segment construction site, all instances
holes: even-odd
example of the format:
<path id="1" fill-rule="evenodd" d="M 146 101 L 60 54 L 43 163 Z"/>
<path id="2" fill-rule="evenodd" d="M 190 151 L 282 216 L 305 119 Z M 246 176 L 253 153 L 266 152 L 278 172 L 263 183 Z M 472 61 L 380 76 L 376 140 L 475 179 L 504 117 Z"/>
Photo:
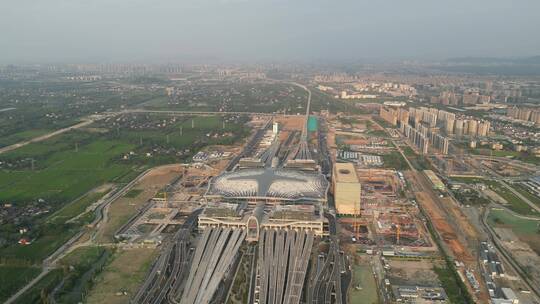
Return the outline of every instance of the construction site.
<path id="1" fill-rule="evenodd" d="M 177 231 L 184 222 L 187 217 L 202 206 L 203 202 L 203 196 L 207 190 L 209 179 L 220 173 L 228 163 L 229 159 L 215 159 L 211 161 L 188 164 L 181 165 L 177 177 L 166 186 L 160 189 L 156 189 L 156 195 L 146 202 L 144 206 L 116 232 L 115 237 L 116 239 L 124 242 L 135 243 L 158 244 L 167 236 Z"/>
<path id="2" fill-rule="evenodd" d="M 399 246 L 401 251 L 408 252 L 418 251 L 423 252 L 436 251 L 427 229 L 419 214 L 420 212 L 415 203 L 404 196 L 404 180 L 401 173 L 394 170 L 368 169 L 357 169 L 356 173 L 361 187 L 360 203 L 352 216 L 343 217 L 339 219 L 342 227 L 347 231 L 346 236 L 354 238 L 354 242 L 361 243 L 368 245 L 388 247 L 389 246 Z"/>
<path id="3" fill-rule="evenodd" d="M 447 176 L 451 177 L 470 176 L 475 176 L 477 174 L 472 166 L 468 163 L 466 158 L 461 155 L 430 155 L 429 159 L 433 165 L 437 168 L 439 172 L 444 172 Z"/>
<path id="4" fill-rule="evenodd" d="M 326 136 L 318 131 L 319 118 L 307 116 L 303 117 L 254 117 L 249 124 L 253 129 L 252 134 L 240 151 L 225 150 L 200 152 L 193 158 L 197 163 L 185 166 L 184 172 L 150 201 L 144 209 L 119 231 L 117 238 L 129 241 L 162 242 L 164 248 L 134 300 L 137 303 L 160 303 L 167 301 L 178 303 L 299 303 L 303 300 L 312 303 L 346 303 L 346 293 L 341 293 L 342 285 L 348 282 L 343 276 L 350 277 L 350 271 L 337 243 L 335 217 L 327 210 L 327 193 L 330 186 L 327 177 L 330 169 L 325 146 Z M 179 227 L 179 231 L 170 238 L 160 239 L 162 233 L 174 230 L 167 227 Z M 304 286 L 306 281 L 313 286 L 318 286 L 316 293 Z M 232 284 L 245 286 L 230 293 Z M 237 276 L 244 276 L 244 282 L 237 283 Z M 235 298 L 243 298 L 244 302 L 235 302 Z M 314 263 L 313 256 L 320 256 Z"/>

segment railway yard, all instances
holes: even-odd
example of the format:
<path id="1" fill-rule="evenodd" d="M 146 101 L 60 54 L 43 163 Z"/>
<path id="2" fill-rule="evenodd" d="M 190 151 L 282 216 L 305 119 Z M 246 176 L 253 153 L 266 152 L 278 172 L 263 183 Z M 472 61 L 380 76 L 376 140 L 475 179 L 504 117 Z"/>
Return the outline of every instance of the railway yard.
<path id="1" fill-rule="evenodd" d="M 136 303 L 348 303 L 361 296 L 369 303 L 391 303 L 408 301 L 412 296 L 426 303 L 458 303 L 465 301 L 485 302 L 493 292 L 492 284 L 485 280 L 489 263 L 478 258 L 485 235 L 447 188 L 440 188 L 429 174 L 411 167 L 398 169 L 384 165 L 364 163 L 360 156 L 346 161 L 353 163 L 361 190 L 360 203 L 352 215 L 336 215 L 337 201 L 326 203 L 335 196 L 333 186 L 320 181 L 329 178 L 334 163 L 345 161 L 338 158 L 343 125 L 338 123 L 340 135 L 336 135 L 336 118 L 319 119 L 319 131 L 315 134 L 296 131 L 305 120 L 292 117 L 270 119 L 254 116 L 250 123 L 254 130 L 242 149 L 225 147 L 211 148 L 197 157 L 197 162 L 181 166 L 176 177 L 157 191 L 115 235 L 116 240 L 128 246 L 158 246 L 160 253 L 149 269 L 144 281 L 130 301 Z M 348 144 L 362 155 L 379 155 L 384 160 L 392 162 L 395 155 L 406 157 L 402 151 L 407 146 L 396 137 L 361 132 L 347 135 Z M 465 163 L 453 164 L 454 171 L 473 171 L 474 167 Z M 363 117 L 359 127 L 377 124 L 368 117 Z M 283 183 L 298 184 L 294 187 L 275 188 Z M 498 276 L 494 282 L 507 285 L 506 281 Z M 514 288 L 527 288 L 523 285 L 510 284 Z"/>
<path id="2" fill-rule="evenodd" d="M 268 57 L 257 63 L 241 56 L 254 50 L 265 58 L 261 45 L 250 43 L 244 50 L 234 51 L 228 34 L 216 43 L 212 39 L 191 45 L 159 44 L 129 50 L 120 62 L 90 63 L 103 57 L 98 53 L 81 63 L 33 63 L 0 65 L 0 303 L 181 304 L 540 304 L 540 97 L 539 58 L 490 56 L 424 60 L 402 57 L 353 59 L 362 54 L 336 43 L 324 47 L 329 56 L 317 59 L 318 42 L 307 46 L 312 55 L 285 63 Z M 265 6 L 264 1 L 204 1 L 183 11 L 183 15 L 213 6 L 221 8 L 220 14 Z M 273 54 L 285 59 L 288 54 L 301 53 L 304 37 L 337 42 L 339 37 L 316 30 L 289 40 L 302 29 L 294 29 L 281 42 L 294 42 L 296 46 Z M 172 45 L 159 60 L 137 63 L 137 52 Z M 326 32 L 339 32 L 356 25 L 345 17 L 345 25 L 325 27 Z M 255 20 L 250 12 L 248 18 L 235 20 L 228 27 Z M 469 10 L 479 20 L 488 10 Z M 309 19 L 317 10 L 314 5 L 302 16 Z M 330 54 L 339 48 L 343 61 Z M 226 64 L 226 57 L 238 57 L 234 64 Z M 222 47 L 230 50 L 224 56 L 216 55 Z M 212 44 L 216 47 L 207 52 L 200 48 Z M 168 2 L 156 8 L 174 8 Z M 175 18 L 187 24 L 192 18 Z M 204 25 L 213 18 L 199 18 Z M 175 56 L 187 57 L 176 64 Z M 436 45 L 447 53 L 453 50 Z"/>
<path id="3" fill-rule="evenodd" d="M 382 127 L 371 115 L 273 116 L 251 114 L 246 124 L 251 130 L 249 138 L 239 146 L 209 145 L 193 154 L 190 162 L 149 169 L 132 182 L 108 194 L 92 206 L 101 216 L 48 262 L 53 265 L 77 249 L 89 247 L 112 248 L 114 261 L 104 267 L 88 297 L 90 303 L 256 303 L 314 303 L 318 304 L 381 303 L 489 303 L 503 288 L 522 291 L 518 296 L 525 304 L 535 304 L 534 285 L 539 282 L 537 271 L 527 271 L 531 280 L 521 280 L 526 268 L 535 264 L 536 236 L 531 233 L 538 219 L 516 214 L 512 209 L 512 197 L 534 198 L 524 192 L 507 192 L 501 176 L 512 178 L 508 182 L 524 191 L 535 188 L 535 181 L 522 179 L 524 167 L 491 159 L 433 155 L 425 158 L 406 142 L 396 130 Z M 459 199 L 463 187 L 500 200 L 474 212 Z M 121 261 L 126 264 L 130 252 L 140 252 L 141 258 L 130 265 L 138 275 L 131 281 L 119 284 L 110 284 Z M 508 227 L 512 221 L 530 221 L 531 230 L 514 234 Z M 478 178 L 479 170 L 493 172 L 488 179 Z"/>
<path id="4" fill-rule="evenodd" d="M 347 303 L 347 291 L 351 276 L 348 258 L 340 248 L 335 213 L 326 207 L 326 192 L 329 186 L 317 165 L 321 158 L 329 162 L 329 157 L 319 152 L 317 140 L 325 135 L 311 134 L 304 127 L 301 133 L 297 129 L 306 123 L 307 117 L 277 117 L 273 120 L 263 117 L 254 117 L 250 123 L 255 129 L 241 151 L 231 151 L 230 157 L 220 163 L 203 161 L 184 167 L 178 177 L 162 189 L 117 232 L 116 239 L 125 244 L 155 244 L 161 247 L 159 256 L 153 263 L 143 284 L 131 299 L 132 303 L 234 303 L 232 296 L 248 299 L 250 303 Z M 230 289 L 238 275 L 247 275 L 245 296 Z M 284 187 L 285 183 L 298 183 L 292 188 Z"/>

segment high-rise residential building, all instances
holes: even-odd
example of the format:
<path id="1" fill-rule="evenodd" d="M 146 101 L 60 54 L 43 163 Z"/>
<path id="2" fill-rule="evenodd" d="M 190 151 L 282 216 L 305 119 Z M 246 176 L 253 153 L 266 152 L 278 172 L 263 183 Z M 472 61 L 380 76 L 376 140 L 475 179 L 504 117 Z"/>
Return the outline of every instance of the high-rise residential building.
<path id="1" fill-rule="evenodd" d="M 489 134 L 490 126 L 490 122 L 488 121 L 483 121 L 479 123 L 478 128 L 478 136 L 483 137 L 487 137 Z"/>
<path id="2" fill-rule="evenodd" d="M 441 153 L 446 155 L 448 154 L 449 146 L 449 142 L 448 138 L 445 137 L 435 133 L 432 133 L 432 146 L 436 149 Z"/>
<path id="3" fill-rule="evenodd" d="M 478 121 L 473 119 L 474 120 L 468 120 L 467 126 L 468 124 L 467 134 L 471 136 L 476 136 L 478 131 Z"/>
<path id="4" fill-rule="evenodd" d="M 455 124 L 454 131 L 457 136 L 459 136 L 463 135 L 464 123 L 464 121 L 460 119 L 457 119 L 455 122 Z"/>
<path id="5" fill-rule="evenodd" d="M 517 119 L 519 118 L 519 108 L 515 107 L 511 107 L 513 108 L 508 108 L 507 111 L 507 116 Z"/>
<path id="6" fill-rule="evenodd" d="M 531 121 L 538 125 L 540 124 L 540 111 L 533 111 L 531 114 L 531 116 L 530 121 Z"/>
<path id="7" fill-rule="evenodd" d="M 479 96 L 479 94 L 475 92 L 467 92 L 463 94 L 463 104 L 466 105 L 473 105 L 477 103 Z"/>
<path id="8" fill-rule="evenodd" d="M 398 119 L 400 126 L 402 126 L 409 123 L 409 118 L 410 114 L 407 110 L 400 108 L 399 110 Z"/>
<path id="9" fill-rule="evenodd" d="M 397 125 L 398 117 L 398 112 L 396 109 L 392 108 L 381 107 L 380 110 L 380 117 L 392 125 L 395 126 Z"/>
<path id="10" fill-rule="evenodd" d="M 512 107 L 507 109 L 507 116 L 515 119 L 532 122 L 536 124 L 540 124 L 540 110 L 535 109 L 525 108 Z"/>
<path id="11" fill-rule="evenodd" d="M 528 121 L 531 115 L 532 111 L 529 109 L 520 109 L 519 111 L 519 115 L 518 119 L 526 121 Z"/>
<path id="12" fill-rule="evenodd" d="M 487 95 L 479 95 L 478 99 L 478 103 L 482 104 L 486 104 L 490 103 L 491 100 L 491 96 Z"/>
<path id="13" fill-rule="evenodd" d="M 468 135 L 469 133 L 468 134 L 469 125 L 468 120 L 464 120 L 463 123 L 463 128 L 462 135 Z"/>
<path id="14" fill-rule="evenodd" d="M 279 124 L 278 122 L 274 122 L 273 125 L 273 134 L 276 135 L 279 133 Z"/>
<path id="15" fill-rule="evenodd" d="M 454 133 L 454 129 L 455 119 L 451 118 L 448 118 L 445 123 L 445 130 L 447 134 L 452 134 Z"/>
<path id="16" fill-rule="evenodd" d="M 456 117 L 457 116 L 453 113 L 442 110 L 439 110 L 438 113 L 438 120 L 443 122 L 447 120 L 448 119 L 455 119 Z"/>

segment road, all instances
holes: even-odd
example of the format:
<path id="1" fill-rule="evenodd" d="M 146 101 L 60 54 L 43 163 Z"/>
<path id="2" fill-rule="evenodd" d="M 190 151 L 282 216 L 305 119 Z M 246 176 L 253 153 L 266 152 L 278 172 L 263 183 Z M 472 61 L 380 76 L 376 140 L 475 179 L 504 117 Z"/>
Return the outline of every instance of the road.
<path id="1" fill-rule="evenodd" d="M 499 178 L 498 181 L 501 184 L 515 195 L 521 199 L 523 201 L 528 204 L 531 209 L 536 210 L 536 212 L 540 213 L 540 206 L 537 205 L 524 196 L 522 194 L 506 183 L 503 178 Z"/>
<path id="2" fill-rule="evenodd" d="M 412 178 L 408 181 L 414 190 L 420 208 L 425 216 L 427 221 L 434 227 L 434 232 L 438 237 L 443 254 L 448 255 L 450 252 L 452 257 L 460 259 L 470 267 L 474 269 L 478 268 L 478 263 L 474 256 L 474 249 L 478 242 L 477 236 L 472 226 L 466 219 L 462 219 L 458 217 L 460 210 L 458 204 L 453 201 L 451 205 L 439 198 L 438 193 L 435 192 L 429 179 L 421 172 L 415 169 L 403 151 L 400 147 L 385 129 L 385 131 L 389 136 L 391 141 L 406 161 L 410 169 Z M 487 297 L 487 292 L 483 289 L 480 294 L 476 294 L 470 285 L 466 284 L 469 293 L 474 299 L 477 295 L 482 301 Z"/>
<path id="3" fill-rule="evenodd" d="M 307 140 L 307 121 L 309 117 L 310 112 L 311 100 L 312 92 L 305 86 L 301 84 L 295 82 L 291 82 L 291 84 L 301 88 L 305 90 L 308 94 L 307 100 L 305 118 L 306 116 L 306 121 L 304 124 L 302 131 L 302 137 L 300 137 L 304 140 Z"/>
<path id="4" fill-rule="evenodd" d="M 8 146 L 0 148 L 0 154 L 2 154 L 22 147 L 32 143 L 43 141 L 71 130 L 73 130 L 92 124 L 95 120 L 88 118 L 84 118 L 84 121 L 77 124 L 45 134 L 45 135 L 40 136 L 24 141 Z"/>
<path id="5" fill-rule="evenodd" d="M 107 220 L 108 206 L 114 201 L 124 194 L 136 183 L 148 173 L 152 169 L 148 169 L 142 173 L 133 180 L 118 191 L 104 200 L 102 204 L 97 207 L 95 211 L 96 217 L 91 225 L 97 228 L 96 229 L 90 240 L 84 243 L 76 244 L 77 241 L 84 235 L 84 231 L 79 232 L 43 261 L 42 272 L 35 278 L 29 282 L 22 288 L 10 297 L 5 303 L 6 304 L 14 303 L 21 295 L 32 287 L 41 279 L 49 273 L 52 269 L 56 268 L 56 263 L 68 254 L 77 248 L 90 245 L 92 244 L 99 227 L 102 222 Z"/>
<path id="6" fill-rule="evenodd" d="M 8 299 L 5 303 L 8 304 L 12 303 L 51 271 L 55 268 L 56 262 L 77 248 L 89 245 L 93 242 L 97 233 L 102 223 L 108 221 L 108 209 L 111 203 L 120 197 L 145 175 L 152 169 L 149 169 L 142 173 L 135 179 L 111 196 L 104 199 L 103 203 L 98 206 L 95 211 L 96 217 L 92 224 L 96 228 L 90 240 L 81 244 L 75 244 L 82 236 L 84 232 L 80 232 L 63 245 L 47 258 L 43 262 L 42 272 Z M 32 143 L 43 141 L 66 132 L 87 126 L 102 118 L 127 113 L 150 113 L 176 115 L 227 115 L 231 114 L 244 115 L 277 116 L 298 116 L 290 114 L 263 113 L 257 112 L 228 112 L 176 111 L 134 109 L 117 112 L 107 112 L 93 118 L 87 117 L 81 122 L 77 124 L 51 132 L 47 134 L 14 144 L 6 147 L 0 148 L 0 154 L 6 153 L 17 149 Z M 312 93 L 307 87 L 298 83 L 292 82 L 291 84 L 302 88 L 308 92 L 306 111 L 306 120 L 302 132 L 302 137 L 307 139 L 307 121 L 310 111 L 311 97 Z"/>
<path id="7" fill-rule="evenodd" d="M 496 204 L 492 204 L 486 208 L 486 210 L 482 216 L 482 220 L 481 221 L 485 231 L 488 233 L 489 237 L 493 244 L 499 255 L 505 262 L 505 264 L 511 267 L 515 273 L 517 273 L 521 278 L 534 293 L 538 297 L 540 298 L 540 287 L 530 280 L 526 273 L 523 272 L 521 268 L 512 256 L 511 252 L 508 252 L 497 236 L 497 235 L 491 226 L 488 224 L 487 219 L 489 214 L 489 210 L 494 206 L 498 206 Z"/>
<path id="8" fill-rule="evenodd" d="M 374 124 L 376 125 L 383 130 L 384 130 L 385 133 L 389 135 L 390 140 L 395 147 L 405 160 L 409 167 L 411 171 L 416 171 L 416 170 L 403 151 L 399 145 L 392 139 L 391 135 L 387 132 L 385 128 L 380 125 L 376 120 L 372 119 L 370 121 Z"/>
<path id="9" fill-rule="evenodd" d="M 105 117 L 114 116 L 122 114 L 139 113 L 148 113 L 172 115 L 247 115 L 270 116 L 289 116 L 294 117 L 299 115 L 293 114 L 261 113 L 262 112 L 234 112 L 200 111 L 183 111 L 161 110 L 132 109 L 115 112 L 107 112 L 100 115 L 93 115 L 97 117 L 86 117 L 82 118 L 83 121 L 77 124 L 64 128 L 27 140 L 23 141 L 4 147 L 0 148 L 0 154 L 15 150 L 29 144 L 43 141 L 66 132 L 87 126 Z M 308 112 L 311 98 L 311 91 L 302 85 L 294 83 L 296 85 L 305 88 L 308 92 Z"/>
<path id="10" fill-rule="evenodd" d="M 488 172 L 493 176 L 494 176 L 497 181 L 506 188 L 523 201 L 527 204 L 529 205 L 529 207 L 539 213 L 540 213 L 540 206 L 537 205 L 524 196 L 519 192 L 509 185 L 506 181 L 508 178 L 501 175 L 496 172 L 489 167 L 483 164 L 481 164 L 481 168 L 482 168 Z M 476 159 L 484 159 L 486 158 L 473 157 Z"/>
<path id="11" fill-rule="evenodd" d="M 144 113 L 157 114 L 176 115 L 180 116 L 187 115 L 245 115 L 268 116 L 278 116 L 295 117 L 299 115 L 295 114 L 272 113 L 258 112 L 249 112 L 227 111 L 190 111 L 168 110 L 158 110 L 136 109 L 130 109 L 117 112 L 108 112 L 115 115 L 121 114 Z"/>
<path id="12" fill-rule="evenodd" d="M 192 257 L 191 242 L 191 232 L 194 230 L 197 218 L 202 210 L 200 209 L 193 212 L 186 220 L 182 226 L 175 234 L 173 238 L 162 245 L 163 249 L 159 257 L 147 275 L 145 280 L 137 293 L 131 301 L 133 303 L 162 303 L 168 299 L 166 302 L 176 302 L 174 294 L 181 287 L 184 282 L 183 278 L 186 277 L 189 270 L 189 263 Z"/>
<path id="13" fill-rule="evenodd" d="M 346 264 L 344 255 L 339 249 L 339 242 L 337 236 L 337 224 L 334 215 L 330 213 L 325 213 L 325 217 L 327 217 L 329 221 L 330 243 L 330 247 L 323 266 L 321 270 L 315 276 L 312 290 L 308 294 L 308 303 L 319 304 L 345 304 L 347 301 L 346 297 L 351 278 L 350 270 Z"/>

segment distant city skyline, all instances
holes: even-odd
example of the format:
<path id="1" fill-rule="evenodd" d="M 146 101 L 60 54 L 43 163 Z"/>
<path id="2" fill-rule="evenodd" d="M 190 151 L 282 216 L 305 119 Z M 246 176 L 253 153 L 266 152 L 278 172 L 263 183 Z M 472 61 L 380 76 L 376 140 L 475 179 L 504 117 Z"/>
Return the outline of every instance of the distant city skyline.
<path id="1" fill-rule="evenodd" d="M 21 1 L 0 3 L 0 9 L 3 13 L 0 22 L 0 64 L 82 62 L 125 62 L 134 61 L 165 62 L 270 62 L 291 61 L 304 62 L 391 59 L 412 59 L 427 60 L 469 56 L 478 57 L 522 57 L 540 55 L 540 40 L 536 38 L 540 22 L 537 13 L 540 9 L 540 2 L 531 0 L 507 1 L 489 0 L 440 2 L 428 0 L 398 1 L 345 1 L 300 0 L 296 1 L 274 0 L 164 0 L 160 1 L 124 0 L 109 1 L 103 0 L 87 1 L 51 0 L 45 2 Z"/>

